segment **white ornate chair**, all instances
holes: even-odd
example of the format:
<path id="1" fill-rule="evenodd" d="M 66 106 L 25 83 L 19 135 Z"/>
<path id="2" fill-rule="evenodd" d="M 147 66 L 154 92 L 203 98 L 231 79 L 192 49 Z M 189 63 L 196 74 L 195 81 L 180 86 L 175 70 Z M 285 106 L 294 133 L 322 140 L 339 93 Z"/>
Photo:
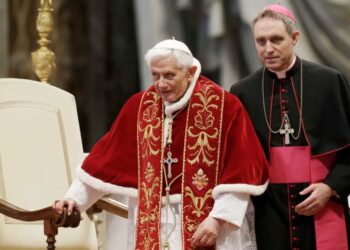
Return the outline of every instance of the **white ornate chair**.
<path id="1" fill-rule="evenodd" d="M 75 101 L 71 94 L 50 85 L 34 81 L 21 79 L 0 79 L 0 198 L 17 206 L 29 210 L 36 210 L 51 205 L 54 199 L 63 197 L 74 177 L 75 169 L 84 157 Z M 7 250 L 44 249 L 46 240 L 43 234 L 43 225 L 37 222 L 31 223 L 15 220 L 0 214 L 0 250 Z M 79 227 L 74 229 L 66 228 L 59 228 L 59 233 L 56 237 L 56 245 L 58 249 L 73 250 L 98 250 L 94 224 L 84 215 Z"/>

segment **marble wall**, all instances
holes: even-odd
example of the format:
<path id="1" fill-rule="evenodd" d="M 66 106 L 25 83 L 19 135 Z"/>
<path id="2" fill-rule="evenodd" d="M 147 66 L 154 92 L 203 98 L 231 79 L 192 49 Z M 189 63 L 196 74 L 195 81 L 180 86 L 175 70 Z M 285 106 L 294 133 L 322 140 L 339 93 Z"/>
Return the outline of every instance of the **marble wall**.
<path id="1" fill-rule="evenodd" d="M 76 97 L 80 122 L 85 150 L 89 151 L 91 147 L 109 128 L 126 99 L 139 90 L 139 81 L 136 38 L 135 31 L 133 2 L 128 0 L 105 0 L 101 1 L 91 0 L 54 0 L 54 27 L 51 37 L 52 42 L 50 48 L 56 53 L 56 71 L 49 81 L 51 84 L 70 92 Z M 2 77 L 13 77 L 31 79 L 37 79 L 33 71 L 30 53 L 38 48 L 37 42 L 38 38 L 35 25 L 39 0 L 32 1 L 24 0 L 0 0 L 0 32 L 1 36 L 0 49 L 0 54 L 2 58 L 0 66 L 0 73 Z"/>

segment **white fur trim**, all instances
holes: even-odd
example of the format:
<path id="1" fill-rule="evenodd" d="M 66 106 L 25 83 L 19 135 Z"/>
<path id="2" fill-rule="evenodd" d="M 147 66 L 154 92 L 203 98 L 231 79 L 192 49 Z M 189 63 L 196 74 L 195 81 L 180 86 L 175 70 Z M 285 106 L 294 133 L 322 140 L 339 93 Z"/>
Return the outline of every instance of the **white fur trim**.
<path id="1" fill-rule="evenodd" d="M 78 179 L 83 183 L 99 191 L 109 194 L 118 194 L 125 195 L 130 197 L 137 198 L 138 196 L 138 190 L 135 188 L 129 188 L 121 186 L 115 185 L 101 181 L 101 180 L 90 175 L 82 169 L 79 167 L 76 172 L 77 174 Z M 177 204 L 182 202 L 182 195 L 180 194 L 173 194 L 169 196 L 170 202 L 170 204 Z M 162 198 L 162 205 L 166 205 L 166 198 L 164 195 Z"/>
<path id="2" fill-rule="evenodd" d="M 138 190 L 135 188 L 130 188 L 111 184 L 103 181 L 90 175 L 82 169 L 79 167 L 76 172 L 78 177 L 80 181 L 88 185 L 97 190 L 110 194 L 119 194 L 137 198 L 138 194 Z"/>
<path id="3" fill-rule="evenodd" d="M 266 189 L 268 184 L 268 180 L 263 185 L 259 185 L 239 184 L 221 184 L 215 187 L 212 194 L 213 198 L 216 199 L 220 194 L 225 193 L 235 192 L 240 193 L 245 193 L 256 196 L 262 194 Z"/>

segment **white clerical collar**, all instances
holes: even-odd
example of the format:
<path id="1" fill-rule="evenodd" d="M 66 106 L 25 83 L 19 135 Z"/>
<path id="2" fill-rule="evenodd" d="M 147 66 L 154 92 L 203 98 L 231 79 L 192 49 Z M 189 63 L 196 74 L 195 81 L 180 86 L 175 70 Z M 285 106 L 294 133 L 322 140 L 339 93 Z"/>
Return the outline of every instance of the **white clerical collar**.
<path id="1" fill-rule="evenodd" d="M 284 70 L 280 71 L 274 71 L 270 69 L 268 70 L 276 74 L 278 79 L 281 79 L 286 78 L 286 72 L 288 72 L 294 65 L 296 61 L 296 56 L 295 54 L 291 64 Z"/>
<path id="2" fill-rule="evenodd" d="M 193 66 L 197 66 L 196 71 L 185 93 L 178 101 L 174 102 L 172 102 L 164 101 L 165 108 L 165 112 L 166 116 L 170 116 L 175 112 L 186 106 L 189 101 L 191 97 L 196 83 L 198 79 L 201 72 L 201 65 L 199 61 L 195 58 L 193 58 Z"/>

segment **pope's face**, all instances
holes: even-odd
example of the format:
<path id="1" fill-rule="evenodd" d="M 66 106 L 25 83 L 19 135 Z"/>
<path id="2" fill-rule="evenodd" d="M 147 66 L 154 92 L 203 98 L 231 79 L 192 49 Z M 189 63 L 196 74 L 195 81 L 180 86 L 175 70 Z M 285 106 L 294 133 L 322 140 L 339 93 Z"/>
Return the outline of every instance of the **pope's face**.
<path id="1" fill-rule="evenodd" d="M 167 57 L 163 57 L 158 59 L 153 59 L 150 64 L 150 68 L 152 76 L 154 86 L 158 94 L 162 97 L 163 101 L 174 102 L 180 99 L 184 94 L 189 84 L 189 80 L 192 75 L 191 70 L 192 68 L 188 69 L 180 68 L 174 56 Z"/>
<path id="2" fill-rule="evenodd" d="M 259 58 L 266 67 L 274 71 L 280 71 L 284 70 L 289 67 L 292 62 L 294 55 L 294 47 L 299 37 L 299 32 L 297 31 L 293 32 L 290 36 L 287 32 L 286 28 L 284 24 L 281 20 L 277 20 L 270 17 L 266 17 L 257 21 L 253 29 L 254 36 L 255 40 L 255 44 Z"/>

